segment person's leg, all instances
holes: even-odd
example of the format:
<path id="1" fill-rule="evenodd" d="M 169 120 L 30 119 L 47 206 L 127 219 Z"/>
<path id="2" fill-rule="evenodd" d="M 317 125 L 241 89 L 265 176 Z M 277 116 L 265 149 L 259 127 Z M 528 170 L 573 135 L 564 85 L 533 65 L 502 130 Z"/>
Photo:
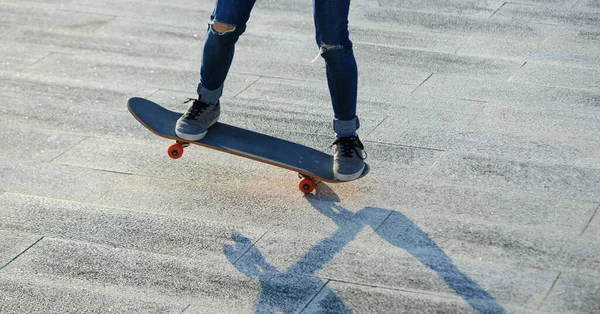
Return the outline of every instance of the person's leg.
<path id="1" fill-rule="evenodd" d="M 336 134 L 336 140 L 334 144 L 334 174 L 338 180 L 353 180 L 360 176 L 364 170 L 363 152 L 364 148 L 356 133 L 359 127 L 359 120 L 356 114 L 358 72 L 348 31 L 348 16 L 350 4 L 350 0 L 314 0 L 314 18 L 316 34 L 316 40 L 320 50 L 321 56 L 325 59 L 327 79 L 334 113 L 333 127 Z"/>
<path id="2" fill-rule="evenodd" d="M 198 99 L 194 100 L 188 111 L 177 121 L 175 132 L 181 138 L 191 141 L 200 140 L 207 134 L 208 128 L 217 122 L 220 115 L 220 105 L 219 100 L 222 94 L 223 86 L 233 59 L 235 45 L 238 39 L 244 32 L 255 0 L 216 0 L 215 8 L 211 16 L 205 39 L 200 74 L 200 82 L 197 88 Z"/>
<path id="3" fill-rule="evenodd" d="M 222 94 L 223 86 L 233 59 L 236 42 L 246 29 L 246 24 L 250 16 L 255 0 L 217 0 L 214 11 L 212 13 L 204 43 L 203 54 L 200 73 L 200 82 L 197 90 L 199 95 L 202 95 L 202 99 L 212 104 L 216 104 Z"/>
<path id="4" fill-rule="evenodd" d="M 314 0 L 314 17 L 317 43 L 321 52 L 321 56 L 325 59 L 326 65 L 326 72 L 335 118 L 336 120 L 347 121 L 356 120 L 357 84 L 357 67 L 352 48 L 352 43 L 349 38 L 348 23 L 348 16 L 350 0 Z M 354 130 L 350 129 L 353 133 L 358 127 Z"/>

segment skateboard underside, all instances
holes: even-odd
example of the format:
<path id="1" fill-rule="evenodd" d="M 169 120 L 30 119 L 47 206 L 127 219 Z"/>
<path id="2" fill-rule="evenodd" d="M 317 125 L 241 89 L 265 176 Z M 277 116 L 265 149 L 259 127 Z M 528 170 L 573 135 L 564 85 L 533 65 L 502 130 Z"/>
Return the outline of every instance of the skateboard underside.
<path id="1" fill-rule="evenodd" d="M 333 175 L 333 156 L 306 146 L 263 134 L 218 122 L 214 125 L 202 140 L 190 142 L 178 138 L 174 131 L 176 121 L 183 114 L 171 111 L 147 99 L 134 97 L 128 100 L 128 108 L 131 113 L 138 121 L 152 132 L 162 137 L 176 141 L 168 150 L 170 157 L 176 159 L 181 157 L 185 148 L 191 144 L 195 144 L 266 163 L 297 172 L 301 178 L 299 185 L 300 190 L 305 193 L 310 193 L 314 188 L 315 180 L 335 183 L 344 182 L 335 179 Z M 368 173 L 369 168 L 367 164 L 361 177 Z"/>

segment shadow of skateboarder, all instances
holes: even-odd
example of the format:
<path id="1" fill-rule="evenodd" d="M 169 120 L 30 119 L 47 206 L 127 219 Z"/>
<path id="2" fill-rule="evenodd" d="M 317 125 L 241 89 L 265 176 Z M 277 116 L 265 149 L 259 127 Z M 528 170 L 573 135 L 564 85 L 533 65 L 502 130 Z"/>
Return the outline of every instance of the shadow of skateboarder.
<path id="1" fill-rule="evenodd" d="M 452 261 L 428 235 L 401 212 L 372 207 L 366 207 L 355 213 L 335 204 L 340 199 L 325 184 L 319 184 L 316 196 L 307 195 L 306 199 L 316 210 L 336 223 L 338 229 L 329 236 L 316 244 L 294 264 L 282 271 L 267 263 L 262 253 L 244 236 L 238 233 L 232 235 L 237 246 L 225 245 L 222 250 L 232 264 L 244 275 L 258 279 L 261 289 L 255 307 L 256 313 L 271 313 L 279 311 L 285 313 L 297 312 L 306 308 L 318 294 L 324 296 L 318 300 L 318 308 L 325 312 L 347 313 L 351 312 L 327 285 L 327 283 L 315 276 L 316 272 L 329 262 L 367 226 L 371 227 L 379 237 L 398 248 L 406 251 L 423 264 L 438 274 L 441 279 L 474 309 L 481 313 L 505 313 L 504 309 L 478 284 L 458 269 Z M 320 200 L 321 196 L 326 196 L 326 201 Z M 244 254 L 241 250 L 247 250 Z"/>

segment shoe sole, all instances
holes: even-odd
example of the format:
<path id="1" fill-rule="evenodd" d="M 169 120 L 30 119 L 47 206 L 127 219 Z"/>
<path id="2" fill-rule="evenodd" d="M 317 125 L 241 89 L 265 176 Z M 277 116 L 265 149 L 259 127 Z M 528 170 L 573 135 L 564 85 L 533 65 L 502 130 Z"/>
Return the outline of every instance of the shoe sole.
<path id="1" fill-rule="evenodd" d="M 189 134 L 181 132 L 176 129 L 175 132 L 178 137 L 187 141 L 198 141 L 204 138 L 208 132 L 208 129 L 214 125 L 218 120 L 219 119 L 215 119 L 208 127 L 207 130 L 202 133 L 198 134 Z"/>
<path id="2" fill-rule="evenodd" d="M 203 138 L 204 138 L 208 131 L 206 131 L 200 134 L 188 134 L 180 132 L 176 130 L 175 132 L 178 137 L 187 141 L 197 141 L 202 139 Z"/>
<path id="3" fill-rule="evenodd" d="M 360 171 L 357 172 L 352 174 L 341 174 L 334 171 L 334 177 L 336 180 L 343 181 L 351 181 L 356 179 L 360 177 L 364 170 L 364 164 Z"/>

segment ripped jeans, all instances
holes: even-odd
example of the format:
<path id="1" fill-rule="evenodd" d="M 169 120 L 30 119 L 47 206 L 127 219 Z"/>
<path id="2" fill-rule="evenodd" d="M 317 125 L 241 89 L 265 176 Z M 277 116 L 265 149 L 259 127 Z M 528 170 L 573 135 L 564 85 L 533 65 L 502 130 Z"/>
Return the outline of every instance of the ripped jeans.
<path id="1" fill-rule="evenodd" d="M 314 8 L 314 21 L 316 33 L 316 41 L 326 65 L 326 73 L 334 114 L 334 129 L 338 134 L 355 132 L 359 125 L 356 115 L 357 85 L 357 65 L 353 54 L 352 43 L 349 38 L 348 19 L 350 0 L 313 0 Z M 204 44 L 198 91 L 204 101 L 216 104 L 222 94 L 223 85 L 233 59 L 235 43 L 244 32 L 255 0 L 216 0 L 215 8 L 212 14 Z M 214 29 L 212 22 L 218 22 L 234 26 L 233 30 L 220 33 Z"/>

